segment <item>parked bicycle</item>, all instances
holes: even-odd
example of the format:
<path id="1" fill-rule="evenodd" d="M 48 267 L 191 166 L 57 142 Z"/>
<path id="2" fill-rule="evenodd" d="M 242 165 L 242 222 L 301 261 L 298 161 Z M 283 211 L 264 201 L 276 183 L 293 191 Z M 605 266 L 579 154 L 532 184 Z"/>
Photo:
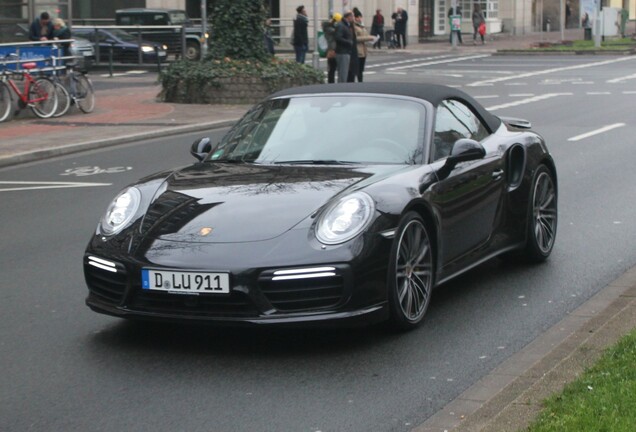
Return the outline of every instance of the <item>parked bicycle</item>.
<path id="1" fill-rule="evenodd" d="M 13 115 L 13 106 L 11 94 L 11 89 L 18 97 L 18 106 L 22 109 L 28 106 L 37 117 L 44 118 L 48 118 L 54 115 L 58 104 L 58 100 L 55 85 L 51 80 L 45 77 L 40 77 L 34 78 L 29 71 L 35 69 L 38 65 L 34 62 L 21 63 L 20 70 L 10 70 L 7 66 L 8 59 L 12 57 L 18 57 L 14 54 L 10 54 L 4 57 L 3 68 L 0 72 L 0 122 L 7 120 Z M 17 84 L 18 80 L 23 82 L 22 89 Z"/>
<path id="2" fill-rule="evenodd" d="M 59 117 L 67 113 L 72 104 L 76 105 L 83 113 L 89 113 L 93 111 L 95 103 L 95 98 L 92 83 L 84 73 L 75 71 L 75 62 L 71 62 L 66 65 L 65 73 L 61 78 L 58 74 L 58 70 L 54 67 L 52 79 L 56 85 L 58 96 L 58 107 L 53 117 Z"/>

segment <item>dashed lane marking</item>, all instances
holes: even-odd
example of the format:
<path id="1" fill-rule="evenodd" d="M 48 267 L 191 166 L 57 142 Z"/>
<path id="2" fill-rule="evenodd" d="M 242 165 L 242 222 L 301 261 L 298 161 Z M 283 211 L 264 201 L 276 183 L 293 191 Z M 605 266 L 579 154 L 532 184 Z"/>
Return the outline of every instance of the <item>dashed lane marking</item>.
<path id="1" fill-rule="evenodd" d="M 568 141 L 573 142 L 579 141 L 599 134 L 618 128 L 625 126 L 625 123 L 617 123 L 610 125 L 588 132 L 568 139 Z"/>
<path id="2" fill-rule="evenodd" d="M 513 107 L 526 104 L 540 101 L 556 97 L 565 96 L 569 96 L 574 95 L 571 93 L 549 93 L 544 95 L 536 96 L 532 97 L 494 106 L 489 107 L 485 108 L 490 111 L 507 108 Z"/>
<path id="3" fill-rule="evenodd" d="M 394 67 L 388 69 L 388 71 L 396 71 L 421 67 L 426 66 L 451 63 L 464 61 L 474 59 L 489 57 L 492 55 L 490 54 L 483 54 L 477 55 L 460 57 L 456 57 L 445 59 L 435 60 L 409 65 Z"/>
<path id="4" fill-rule="evenodd" d="M 605 81 L 608 83 L 619 83 L 623 81 L 634 79 L 636 79 L 636 74 L 632 74 L 632 75 L 625 76 L 609 80 Z"/>
<path id="5" fill-rule="evenodd" d="M 419 62 L 427 60 L 431 60 L 442 59 L 451 57 L 451 55 L 439 55 L 437 56 L 433 56 L 421 58 L 411 59 L 399 61 L 386 62 L 377 64 L 366 65 L 366 68 L 375 68 L 389 66 L 394 66 L 404 64 Z"/>
<path id="6" fill-rule="evenodd" d="M 503 77 L 480 81 L 469 84 L 467 86 L 475 86 L 482 85 L 487 83 L 491 84 L 515 79 L 519 79 L 541 75 L 559 72 L 582 69 L 611 64 L 621 62 L 634 60 L 630 57 L 609 60 L 564 67 L 554 68 L 531 72 L 508 77 Z"/>

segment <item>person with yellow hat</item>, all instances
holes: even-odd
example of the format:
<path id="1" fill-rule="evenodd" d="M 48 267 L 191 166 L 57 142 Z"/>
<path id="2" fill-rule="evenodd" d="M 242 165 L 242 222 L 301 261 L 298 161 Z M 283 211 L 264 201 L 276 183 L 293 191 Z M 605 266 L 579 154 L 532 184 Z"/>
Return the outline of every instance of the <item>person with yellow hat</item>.
<path id="1" fill-rule="evenodd" d="M 342 15 L 336 12 L 332 15 L 331 20 L 323 21 L 322 28 L 325 38 L 327 41 L 328 83 L 335 83 L 335 75 L 337 67 L 336 55 L 335 50 L 336 46 L 335 35 L 335 30 L 336 24 L 342 20 Z"/>

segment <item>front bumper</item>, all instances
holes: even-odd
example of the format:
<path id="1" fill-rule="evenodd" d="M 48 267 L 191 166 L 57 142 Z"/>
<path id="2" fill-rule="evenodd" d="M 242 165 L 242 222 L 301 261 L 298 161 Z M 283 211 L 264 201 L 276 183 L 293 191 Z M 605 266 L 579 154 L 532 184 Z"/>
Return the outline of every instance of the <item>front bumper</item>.
<path id="1" fill-rule="evenodd" d="M 89 293 L 86 303 L 94 311 L 124 318 L 189 322 L 195 321 L 220 324 L 323 325 L 327 323 L 348 325 L 369 324 L 388 318 L 386 283 L 389 241 L 379 236 L 368 236 L 366 243 L 383 242 L 369 245 L 376 253 L 370 253 L 360 238 L 354 247 L 339 247 L 327 251 L 310 247 L 304 234 L 305 249 L 301 251 L 293 245 L 303 243 L 303 236 L 296 232 L 297 239 L 286 238 L 285 247 L 276 247 L 268 242 L 247 243 L 237 248 L 236 244 L 197 244 L 157 241 L 142 256 L 114 251 L 108 243 L 96 237 L 90 244 L 84 259 L 84 271 Z M 141 271 L 145 268 L 180 271 L 222 271 L 230 274 L 231 289 L 229 295 L 207 294 L 181 294 L 148 290 L 141 287 Z M 333 275 L 328 277 L 318 276 L 279 279 L 274 273 L 284 270 L 302 271 L 317 266 L 331 266 Z M 239 267 L 236 262 L 246 265 Z"/>

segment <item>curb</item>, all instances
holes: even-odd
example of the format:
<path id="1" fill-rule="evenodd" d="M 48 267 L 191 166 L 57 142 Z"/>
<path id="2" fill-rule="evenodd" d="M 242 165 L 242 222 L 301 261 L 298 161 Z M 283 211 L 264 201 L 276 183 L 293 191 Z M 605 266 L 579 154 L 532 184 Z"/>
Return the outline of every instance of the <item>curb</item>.
<path id="1" fill-rule="evenodd" d="M 566 317 L 536 338 L 520 351 L 509 358 L 416 428 L 411 432 L 492 432 L 525 430 L 542 410 L 542 401 L 551 395 L 562 390 L 564 386 L 597 361 L 605 349 L 636 327 L 636 267 L 633 267 L 603 289 Z"/>
<path id="2" fill-rule="evenodd" d="M 127 143 L 143 139 L 149 139 L 177 135 L 183 133 L 195 132 L 208 129 L 218 129 L 232 126 L 239 118 L 220 121 L 203 123 L 159 129 L 151 131 L 137 133 L 99 140 L 82 142 L 58 147 L 52 147 L 25 153 L 21 153 L 0 158 L 0 168 L 37 161 L 48 158 L 76 153 L 83 151 L 109 147 Z"/>

